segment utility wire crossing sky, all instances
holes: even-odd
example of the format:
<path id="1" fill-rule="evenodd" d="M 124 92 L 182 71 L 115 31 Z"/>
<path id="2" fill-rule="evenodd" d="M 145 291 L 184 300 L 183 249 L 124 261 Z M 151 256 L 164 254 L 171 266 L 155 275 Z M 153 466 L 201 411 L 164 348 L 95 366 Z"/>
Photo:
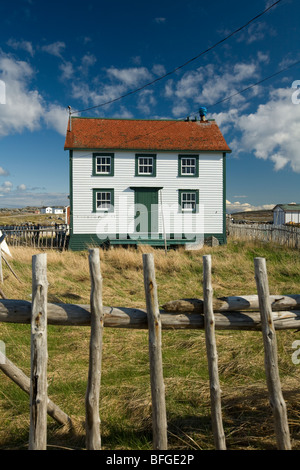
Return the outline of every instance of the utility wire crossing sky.
<path id="1" fill-rule="evenodd" d="M 178 120 L 197 114 L 202 105 L 208 109 L 208 118 L 215 119 L 232 150 L 227 159 L 227 211 L 271 208 L 277 203 L 300 202 L 298 193 L 300 165 L 300 108 L 299 104 L 300 62 L 298 24 L 300 5 L 297 0 L 258 0 L 242 5 L 237 0 L 217 1 L 212 4 L 202 4 L 195 0 L 188 0 L 184 4 L 178 0 L 151 1 L 151 6 L 136 0 L 109 2 L 88 0 L 84 6 L 78 1 L 59 2 L 55 0 L 49 4 L 35 0 L 18 0 L 12 5 L 6 2 L 0 5 L 1 28 L 0 79 L 5 86 L 0 93 L 0 207 L 13 207 L 68 204 L 68 156 L 63 147 L 70 106 L 72 115 L 133 119 L 165 119 Z"/>

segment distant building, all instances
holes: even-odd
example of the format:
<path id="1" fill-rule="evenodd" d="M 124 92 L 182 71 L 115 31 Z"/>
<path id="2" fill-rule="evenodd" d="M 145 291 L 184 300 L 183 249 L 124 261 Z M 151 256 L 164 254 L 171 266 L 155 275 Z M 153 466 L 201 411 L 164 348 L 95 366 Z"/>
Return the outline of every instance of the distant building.
<path id="1" fill-rule="evenodd" d="M 42 208 L 41 209 L 41 214 L 52 214 L 53 212 L 53 211 L 52 207 L 44 207 Z"/>
<path id="2" fill-rule="evenodd" d="M 63 214 L 64 212 L 63 208 L 59 208 L 55 207 L 51 209 L 53 209 L 53 214 Z"/>
<path id="3" fill-rule="evenodd" d="M 59 207 L 43 207 L 41 210 L 41 214 L 53 214 L 57 215 L 62 214 L 64 213 L 64 209 Z"/>
<path id="4" fill-rule="evenodd" d="M 273 221 L 274 225 L 283 225 L 289 223 L 296 224 L 300 224 L 300 204 L 292 203 L 288 204 L 280 204 L 276 205 L 273 209 Z"/>

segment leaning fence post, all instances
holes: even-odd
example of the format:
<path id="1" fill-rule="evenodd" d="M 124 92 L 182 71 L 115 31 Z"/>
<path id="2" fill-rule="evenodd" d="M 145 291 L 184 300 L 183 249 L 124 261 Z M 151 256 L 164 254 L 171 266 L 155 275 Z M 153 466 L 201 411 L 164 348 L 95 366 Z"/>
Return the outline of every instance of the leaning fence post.
<path id="1" fill-rule="evenodd" d="M 215 445 L 217 450 L 226 450 L 226 444 L 222 421 L 221 400 L 221 391 L 219 382 L 218 367 L 218 356 L 215 338 L 215 324 L 213 308 L 213 291 L 211 279 L 211 256 L 209 255 L 203 257 L 203 289 L 204 311 L 204 320 L 206 344 L 210 384 L 211 409 L 212 415 L 212 423 Z"/>
<path id="2" fill-rule="evenodd" d="M 101 379 L 102 345 L 104 318 L 102 300 L 102 279 L 100 267 L 100 262 L 99 249 L 91 249 L 89 252 L 89 261 L 91 281 L 91 293 L 90 297 L 91 311 L 91 325 L 90 348 L 88 382 L 85 401 L 86 409 L 86 444 L 87 450 L 101 450 L 101 442 L 99 406 L 99 399 Z"/>
<path id="3" fill-rule="evenodd" d="M 290 450 L 291 446 L 286 408 L 285 402 L 282 395 L 278 366 L 276 334 L 273 322 L 266 265 L 265 258 L 254 258 L 255 272 L 255 276 L 257 287 L 262 326 L 262 330 L 264 343 L 265 357 L 265 364 L 266 376 L 270 402 L 273 412 L 278 450 Z"/>
<path id="4" fill-rule="evenodd" d="M 161 341 L 161 322 L 159 308 L 155 275 L 154 259 L 152 254 L 143 254 L 143 260 L 144 282 L 146 302 L 148 322 L 149 340 L 150 379 L 151 383 L 152 408 L 153 430 L 153 448 L 156 450 L 167 450 L 167 424 L 165 398 L 165 390 L 163 376 Z"/>
<path id="5" fill-rule="evenodd" d="M 47 254 L 39 254 L 32 257 L 32 301 L 31 324 L 31 366 L 30 399 L 30 422 L 29 445 L 29 450 L 46 450 L 47 444 L 47 404 L 48 400 L 47 393 L 47 361 L 48 357 L 47 346 L 47 293 L 48 289 L 47 274 Z"/>

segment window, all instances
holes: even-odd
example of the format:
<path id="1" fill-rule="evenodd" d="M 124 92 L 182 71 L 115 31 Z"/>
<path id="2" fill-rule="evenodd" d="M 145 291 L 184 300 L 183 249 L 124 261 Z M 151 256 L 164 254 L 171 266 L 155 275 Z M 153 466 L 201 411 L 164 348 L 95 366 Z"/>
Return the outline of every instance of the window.
<path id="1" fill-rule="evenodd" d="M 114 174 L 114 154 L 110 153 L 94 153 L 93 156 L 93 176 L 113 176 Z"/>
<path id="2" fill-rule="evenodd" d="M 198 177 L 199 175 L 199 156 L 197 155 L 179 155 L 178 160 L 178 176 L 183 177 Z"/>
<path id="3" fill-rule="evenodd" d="M 114 210 L 114 190 L 112 189 L 93 189 L 93 212 L 113 212 Z"/>
<path id="4" fill-rule="evenodd" d="M 198 212 L 199 198 L 199 191 L 197 190 L 179 190 L 179 205 L 182 213 L 194 213 Z"/>
<path id="5" fill-rule="evenodd" d="M 156 155 L 142 154 L 137 154 L 135 158 L 136 158 L 135 163 L 135 176 L 156 176 Z"/>

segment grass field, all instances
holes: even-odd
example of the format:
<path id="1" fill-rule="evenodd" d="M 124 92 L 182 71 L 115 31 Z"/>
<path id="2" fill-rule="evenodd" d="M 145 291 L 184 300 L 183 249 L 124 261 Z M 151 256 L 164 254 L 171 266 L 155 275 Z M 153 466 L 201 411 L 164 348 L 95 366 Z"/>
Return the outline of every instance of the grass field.
<path id="1" fill-rule="evenodd" d="M 202 297 L 202 255 L 212 254 L 214 296 L 256 294 L 253 260 L 255 256 L 266 257 L 271 294 L 300 294 L 300 254 L 296 250 L 229 240 L 228 245 L 204 249 L 198 252 L 170 251 L 166 256 L 163 250 L 153 250 L 160 306 L 168 301 L 186 297 Z M 148 354 L 148 334 L 146 330 L 111 329 L 104 330 L 104 340 L 100 402 L 102 445 L 104 450 L 131 449 L 152 449 L 151 406 Z M 222 408 L 227 448 L 233 450 L 276 449 L 272 412 L 269 405 L 264 368 L 264 353 L 261 332 L 231 331 L 216 331 L 222 394 Z M 162 333 L 164 377 L 166 392 L 169 449 L 214 449 L 211 425 L 209 387 L 204 332 L 193 330 L 175 330 Z M 51 399 L 72 417 L 75 427 L 69 431 L 48 418 L 48 448 L 85 449 L 84 421 L 85 417 L 84 401 L 87 381 L 89 337 L 89 327 L 48 326 L 48 392 Z M 150 249 L 133 250 L 119 248 L 100 253 L 103 279 L 103 305 L 145 308 L 142 261 L 142 252 Z M 87 252 L 62 252 L 48 251 L 49 302 L 89 304 L 90 284 Z M 2 373 L 0 384 L 0 449 L 26 449 L 28 445 L 29 421 L 29 397 Z M 277 335 L 281 381 L 287 408 L 293 449 L 300 450 L 300 418 L 299 389 L 300 367 L 292 363 L 293 342 L 300 338 L 300 331 L 279 331 Z M 31 300 L 31 257 L 38 252 L 27 248 L 13 248 L 11 264 L 22 282 L 18 281 L 4 265 L 3 291 L 8 298 Z M 5 342 L 7 356 L 28 375 L 30 374 L 30 326 L 0 323 L 0 339 Z"/>

